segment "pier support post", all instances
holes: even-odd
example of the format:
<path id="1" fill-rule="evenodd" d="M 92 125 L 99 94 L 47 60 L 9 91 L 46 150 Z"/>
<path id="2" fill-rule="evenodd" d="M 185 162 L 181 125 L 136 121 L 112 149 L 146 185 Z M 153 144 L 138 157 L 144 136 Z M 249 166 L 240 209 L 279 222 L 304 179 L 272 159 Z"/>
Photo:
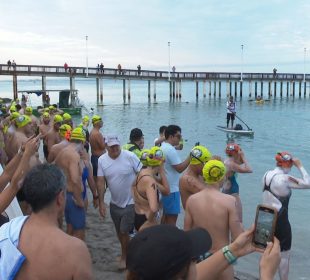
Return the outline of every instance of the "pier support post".
<path id="1" fill-rule="evenodd" d="M 203 96 L 205 99 L 206 95 L 206 82 L 204 79 L 203 84 Z"/>
<path id="2" fill-rule="evenodd" d="M 211 97 L 211 81 L 209 81 L 209 97 Z"/>
<path id="3" fill-rule="evenodd" d="M 99 104 L 99 78 L 96 78 L 96 90 L 97 100 L 97 104 Z"/>
<path id="4" fill-rule="evenodd" d="M 249 97 L 253 96 L 252 95 L 252 81 L 249 81 Z"/>
<path id="5" fill-rule="evenodd" d="M 236 100 L 237 94 L 237 82 L 235 82 L 235 93 L 234 91 L 235 98 Z"/>
<path id="6" fill-rule="evenodd" d="M 216 81 L 214 81 L 214 99 L 216 96 Z"/>
<path id="7" fill-rule="evenodd" d="M 306 81 L 304 81 L 304 97 L 306 97 Z"/>
<path id="8" fill-rule="evenodd" d="M 281 81 L 280 84 L 280 96 L 282 99 L 283 93 L 283 81 Z"/>
<path id="9" fill-rule="evenodd" d="M 183 97 L 182 96 L 182 80 L 180 80 L 179 83 L 179 98 Z"/>
<path id="10" fill-rule="evenodd" d="M 277 90 L 277 83 L 278 82 L 274 81 L 274 98 L 276 98 Z"/>
<path id="11" fill-rule="evenodd" d="M 219 98 L 221 98 L 221 81 L 219 81 Z"/>
<path id="12" fill-rule="evenodd" d="M 148 80 L 148 98 L 149 102 L 151 98 L 151 82 L 152 81 Z"/>
<path id="13" fill-rule="evenodd" d="M 175 99 L 175 81 L 172 81 L 172 86 L 173 90 L 172 95 L 173 93 L 173 99 Z"/>
<path id="14" fill-rule="evenodd" d="M 232 83 L 233 82 L 229 81 L 229 96 L 233 95 L 232 94 Z"/>
<path id="15" fill-rule="evenodd" d="M 286 93 L 288 94 L 286 94 L 288 98 L 289 94 L 289 89 L 290 85 L 289 81 L 287 81 L 287 85 L 286 90 L 287 88 Z"/>
<path id="16" fill-rule="evenodd" d="M 268 85 L 268 97 L 270 98 L 272 94 L 271 89 L 271 83 L 269 80 Z"/>
<path id="17" fill-rule="evenodd" d="M 45 105 L 49 105 L 51 104 L 47 104 L 46 101 L 47 100 L 46 97 L 47 93 L 46 92 L 46 76 L 42 76 L 42 104 Z"/>
<path id="18" fill-rule="evenodd" d="M 262 80 L 261 82 L 261 91 L 260 89 L 261 95 L 260 93 L 262 100 L 263 98 L 263 88 L 264 84 Z"/>
<path id="19" fill-rule="evenodd" d="M 200 82 L 196 81 L 196 99 L 198 99 L 199 93 L 199 83 Z"/>
<path id="20" fill-rule="evenodd" d="M 242 98 L 243 90 L 243 81 L 240 81 L 240 98 Z"/>
<path id="21" fill-rule="evenodd" d="M 169 83 L 169 90 L 170 100 L 172 97 L 172 81 L 167 82 Z"/>
<path id="22" fill-rule="evenodd" d="M 292 81 L 290 81 L 290 96 L 293 96 L 294 88 L 293 90 L 294 85 Z"/>
<path id="23" fill-rule="evenodd" d="M 75 90 L 75 77 L 70 77 L 70 91 L 73 92 L 71 91 Z"/>
<path id="24" fill-rule="evenodd" d="M 154 80 L 154 89 L 153 98 L 155 102 L 156 100 L 156 80 Z"/>
<path id="25" fill-rule="evenodd" d="M 100 77 L 100 83 L 99 81 L 100 87 L 100 103 L 103 104 L 103 81 Z"/>
<path id="26" fill-rule="evenodd" d="M 15 75 L 13 75 L 13 96 L 15 101 L 18 97 L 18 91 L 17 80 L 17 76 Z"/>
<path id="27" fill-rule="evenodd" d="M 123 79 L 123 98 L 124 104 L 126 101 L 126 81 L 127 80 Z"/>
<path id="28" fill-rule="evenodd" d="M 255 81 L 255 87 L 254 85 L 255 89 L 254 90 L 255 98 L 257 98 L 257 81 Z M 250 96 L 249 95 L 249 97 L 250 97 Z"/>
<path id="29" fill-rule="evenodd" d="M 128 93 L 127 91 L 128 100 L 132 99 L 131 98 L 131 81 L 132 80 L 128 79 Z"/>
<path id="30" fill-rule="evenodd" d="M 293 82 L 293 97 L 295 97 L 295 82 Z"/>
<path id="31" fill-rule="evenodd" d="M 301 93 L 302 89 L 301 91 L 302 86 L 302 82 L 299 82 L 299 98 L 301 98 Z"/>

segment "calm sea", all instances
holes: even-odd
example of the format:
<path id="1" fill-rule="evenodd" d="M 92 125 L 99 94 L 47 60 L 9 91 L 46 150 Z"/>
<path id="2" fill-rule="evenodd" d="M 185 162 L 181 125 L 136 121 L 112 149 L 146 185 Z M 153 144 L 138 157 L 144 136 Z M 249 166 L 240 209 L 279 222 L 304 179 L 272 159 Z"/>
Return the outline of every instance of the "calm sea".
<path id="1" fill-rule="evenodd" d="M 256 205 L 261 202 L 262 177 L 266 170 L 274 168 L 274 156 L 276 152 L 284 150 L 290 151 L 293 155 L 301 159 L 306 169 L 310 172 L 310 147 L 309 143 L 310 107 L 310 100 L 289 97 L 273 99 L 260 105 L 248 101 L 248 86 L 244 84 L 243 93 L 243 99 L 237 98 L 237 115 L 255 131 L 254 137 L 238 136 L 232 136 L 216 129 L 216 125 L 225 125 L 226 112 L 225 107 L 226 101 L 225 86 L 222 85 L 222 98 L 214 99 L 212 90 L 212 98 L 209 97 L 207 87 L 207 98 L 202 98 L 203 89 L 201 83 L 198 101 L 196 100 L 194 83 L 182 83 L 182 100 L 173 102 L 169 100 L 168 84 L 164 82 L 157 83 L 157 103 L 147 101 L 147 81 L 131 82 L 131 103 L 124 106 L 122 96 L 122 82 L 104 80 L 103 91 L 105 107 L 96 107 L 96 88 L 94 80 L 76 80 L 76 87 L 79 91 L 79 97 L 88 109 L 93 108 L 95 112 L 102 116 L 104 121 L 103 134 L 110 132 L 119 133 L 124 144 L 128 139 L 130 130 L 135 127 L 141 128 L 145 136 L 145 147 L 151 147 L 154 139 L 158 134 L 158 129 L 161 125 L 176 124 L 181 126 L 183 136 L 186 140 L 183 151 L 180 151 L 180 157 L 185 158 L 194 144 L 198 141 L 207 147 L 213 153 L 224 157 L 224 149 L 227 141 L 233 141 L 241 145 L 254 171 L 253 174 L 239 175 L 240 193 L 243 204 L 245 227 L 249 227 L 254 220 Z M 309 223 L 310 203 L 310 190 L 294 190 L 291 198 L 289 215 L 292 226 L 293 238 L 290 279 L 310 279 L 309 253 L 310 249 L 310 228 Z M 258 276 L 258 254 L 253 254 L 238 261 L 237 268 Z M 20 80 L 18 86 L 19 90 L 40 89 L 41 81 L 35 79 L 30 81 Z M 47 81 L 47 89 L 69 89 L 69 80 L 51 80 Z M 12 85 L 10 81 L 0 81 L 0 97 L 12 97 Z M 41 99 L 31 95 L 31 104 L 38 105 Z M 57 103 L 57 94 L 51 93 L 51 103 Z M 179 218 L 179 226 L 183 224 L 182 218 Z M 299 175 L 294 169 L 292 174 Z M 263 91 L 267 94 L 267 87 Z M 76 118 L 76 122 L 81 120 Z"/>

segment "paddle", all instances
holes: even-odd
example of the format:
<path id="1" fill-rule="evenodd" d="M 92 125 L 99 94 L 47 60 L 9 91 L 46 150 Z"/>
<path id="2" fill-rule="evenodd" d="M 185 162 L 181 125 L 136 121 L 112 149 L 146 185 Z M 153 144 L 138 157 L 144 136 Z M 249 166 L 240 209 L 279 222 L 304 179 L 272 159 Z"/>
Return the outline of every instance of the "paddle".
<path id="1" fill-rule="evenodd" d="M 235 113 L 230 110 L 229 111 L 233 113 L 234 113 L 235 117 L 239 119 L 243 124 L 245 124 L 248 129 L 248 130 L 252 130 L 241 118 L 236 115 L 236 113 Z"/>

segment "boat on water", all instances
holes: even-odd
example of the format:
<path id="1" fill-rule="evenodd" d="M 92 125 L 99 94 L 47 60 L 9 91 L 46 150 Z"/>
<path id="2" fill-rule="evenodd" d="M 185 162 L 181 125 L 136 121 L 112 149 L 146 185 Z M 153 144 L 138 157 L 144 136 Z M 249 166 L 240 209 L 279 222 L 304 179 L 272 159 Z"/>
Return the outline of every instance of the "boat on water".
<path id="1" fill-rule="evenodd" d="M 254 135 L 254 131 L 251 129 L 246 130 L 242 128 L 243 129 L 240 129 L 228 128 L 224 126 L 217 126 L 217 130 L 218 129 L 227 133 L 232 133 L 242 135 Z"/>
<path id="2" fill-rule="evenodd" d="M 35 90 L 19 91 L 19 93 L 23 94 L 23 97 L 26 93 L 29 97 L 30 94 L 35 94 L 38 96 L 42 96 L 42 104 L 41 106 L 33 107 L 33 114 L 37 116 L 41 115 L 40 114 L 38 110 L 53 104 L 50 104 L 50 100 L 49 96 L 51 92 L 58 92 L 59 95 L 58 104 L 57 104 L 59 109 L 66 113 L 68 113 L 71 115 L 81 115 L 82 113 L 82 109 L 83 107 L 78 97 L 78 90 L 70 90 L 64 89 L 66 90 Z"/>

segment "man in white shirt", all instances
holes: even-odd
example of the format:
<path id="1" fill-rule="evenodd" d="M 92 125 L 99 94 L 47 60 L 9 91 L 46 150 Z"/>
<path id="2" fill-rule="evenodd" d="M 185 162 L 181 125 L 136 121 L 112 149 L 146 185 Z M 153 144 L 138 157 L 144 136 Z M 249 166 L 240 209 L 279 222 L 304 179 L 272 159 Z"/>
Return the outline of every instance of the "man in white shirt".
<path id="1" fill-rule="evenodd" d="M 175 146 L 179 144 L 180 140 L 182 137 L 181 132 L 181 128 L 176 125 L 169 125 L 165 131 L 165 138 L 166 140 L 162 143 L 161 148 L 163 150 L 165 157 L 165 169 L 168 181 L 170 188 L 170 195 L 166 196 L 163 196 L 163 216 L 162 223 L 176 225 L 177 218 L 180 211 L 180 199 L 179 184 L 180 174 L 186 169 L 190 162 L 190 155 L 182 162 L 175 148 Z"/>
<path id="2" fill-rule="evenodd" d="M 126 263 L 127 247 L 129 240 L 129 233 L 134 229 L 134 218 L 135 214 L 134 207 L 134 202 L 132 197 L 131 188 L 137 174 L 143 166 L 135 154 L 129 151 L 121 150 L 120 141 L 117 135 L 111 134 L 106 136 L 105 141 L 108 153 L 101 155 L 98 161 L 98 179 L 97 183 L 99 195 L 99 207 L 100 215 L 104 217 L 106 210 L 104 203 L 105 186 L 109 187 L 111 193 L 110 210 L 110 214 L 115 226 L 116 231 L 121 245 L 121 256 L 119 265 L 119 269 L 126 269 Z"/>

